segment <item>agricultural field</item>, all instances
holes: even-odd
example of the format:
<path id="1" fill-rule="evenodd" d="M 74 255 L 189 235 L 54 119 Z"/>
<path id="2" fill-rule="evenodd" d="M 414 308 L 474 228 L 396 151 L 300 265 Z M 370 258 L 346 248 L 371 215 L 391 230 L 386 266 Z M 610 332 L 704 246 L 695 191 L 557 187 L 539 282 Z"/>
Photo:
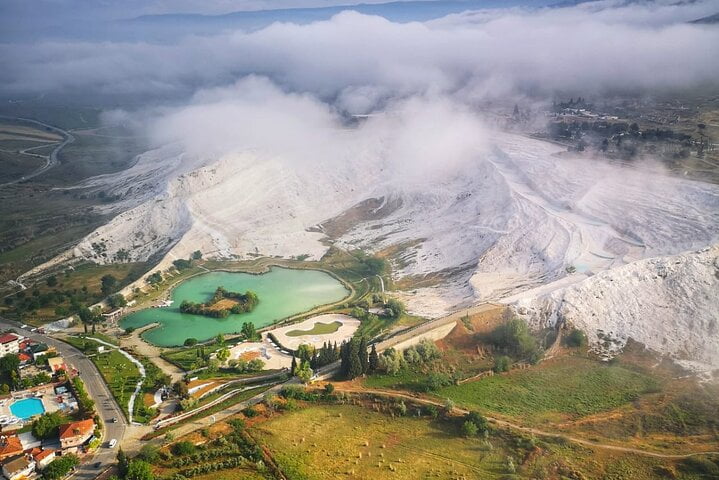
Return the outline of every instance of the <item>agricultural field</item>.
<path id="1" fill-rule="evenodd" d="M 703 478 L 693 471 L 694 466 L 663 459 L 591 449 L 557 439 L 545 439 L 514 435 L 505 431 L 493 431 L 486 440 L 476 437 L 464 438 L 457 427 L 461 420 L 410 416 L 391 416 L 359 405 L 309 405 L 288 411 L 270 414 L 268 418 L 253 422 L 248 432 L 267 450 L 288 479 L 305 480 L 344 478 L 370 478 L 374 479 L 407 478 L 499 479 L 512 478 L 589 478 L 639 480 L 665 478 L 668 472 L 680 479 Z"/>
<path id="2" fill-rule="evenodd" d="M 657 379 L 647 374 L 619 365 L 609 365 L 579 356 L 568 356 L 545 362 L 537 366 L 458 385 L 449 386 L 438 391 L 439 396 L 449 398 L 463 406 L 520 418 L 532 423 L 573 419 L 620 407 L 638 399 L 642 395 L 660 392 L 661 386 Z"/>

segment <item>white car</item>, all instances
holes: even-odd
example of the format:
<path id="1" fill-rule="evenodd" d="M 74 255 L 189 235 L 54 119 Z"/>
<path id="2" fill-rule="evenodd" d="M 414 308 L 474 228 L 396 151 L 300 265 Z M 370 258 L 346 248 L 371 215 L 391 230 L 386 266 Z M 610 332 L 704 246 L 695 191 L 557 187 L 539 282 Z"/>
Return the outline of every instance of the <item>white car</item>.
<path id="1" fill-rule="evenodd" d="M 109 443 L 109 448 L 114 448 L 117 444 L 117 440 L 115 439 L 111 439 Z"/>

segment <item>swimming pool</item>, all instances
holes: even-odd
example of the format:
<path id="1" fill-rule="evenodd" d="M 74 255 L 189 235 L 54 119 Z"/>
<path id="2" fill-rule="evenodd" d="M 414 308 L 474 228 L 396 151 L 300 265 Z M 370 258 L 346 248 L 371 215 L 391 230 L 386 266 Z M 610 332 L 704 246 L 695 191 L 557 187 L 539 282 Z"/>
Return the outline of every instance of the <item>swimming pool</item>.
<path id="1" fill-rule="evenodd" d="M 36 415 L 40 415 L 44 413 L 45 409 L 41 400 L 36 398 L 29 398 L 17 401 L 10 405 L 11 413 L 15 416 L 24 420 Z"/>

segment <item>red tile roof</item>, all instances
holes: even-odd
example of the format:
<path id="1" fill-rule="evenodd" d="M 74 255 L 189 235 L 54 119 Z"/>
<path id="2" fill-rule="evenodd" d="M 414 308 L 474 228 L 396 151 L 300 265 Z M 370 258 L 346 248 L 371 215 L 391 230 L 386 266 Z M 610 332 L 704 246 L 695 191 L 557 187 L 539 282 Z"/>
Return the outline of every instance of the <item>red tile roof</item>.
<path id="1" fill-rule="evenodd" d="M 19 352 L 18 357 L 21 362 L 28 361 L 30 361 L 32 358 L 33 357 L 25 353 L 20 353 Z"/>
<path id="2" fill-rule="evenodd" d="M 9 333 L 1 335 L 0 336 L 0 343 L 3 344 L 18 340 L 19 336 Z"/>
<path id="3" fill-rule="evenodd" d="M 0 458 L 4 458 L 22 453 L 23 451 L 23 447 L 20 440 L 17 436 L 14 435 L 10 436 L 4 436 L 0 437 Z"/>
<path id="4" fill-rule="evenodd" d="M 73 437 L 86 435 L 94 430 L 95 426 L 93 419 L 87 419 L 80 421 L 71 423 L 63 425 L 59 427 L 59 439 L 68 439 Z"/>
<path id="5" fill-rule="evenodd" d="M 54 449 L 50 449 L 42 450 L 36 448 L 34 449 L 33 449 L 31 453 L 34 459 L 39 462 L 48 457 L 55 454 L 55 450 Z M 37 452 L 35 451 L 38 450 Z"/>

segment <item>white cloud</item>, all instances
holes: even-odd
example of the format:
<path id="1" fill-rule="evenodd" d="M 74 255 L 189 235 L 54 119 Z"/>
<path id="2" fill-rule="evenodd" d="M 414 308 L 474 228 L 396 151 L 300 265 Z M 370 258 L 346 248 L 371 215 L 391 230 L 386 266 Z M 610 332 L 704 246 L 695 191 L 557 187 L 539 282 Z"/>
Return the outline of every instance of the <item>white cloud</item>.
<path id="1" fill-rule="evenodd" d="M 252 33 L 233 31 L 210 37 L 187 37 L 173 44 L 52 42 L 29 45 L 1 45 L 0 52 L 8 67 L 0 73 L 0 83 L 6 92 L 31 92 L 60 90 L 75 90 L 120 93 L 183 93 L 202 87 L 227 85 L 248 74 L 265 75 L 288 90 L 314 93 L 324 99 L 336 100 L 355 111 L 367 111 L 372 103 L 396 96 L 456 92 L 501 93 L 521 89 L 547 93 L 557 89 L 603 90 L 690 87 L 704 83 L 716 84 L 719 71 L 719 28 L 681 23 L 712 10 L 717 3 L 704 1 L 686 5 L 642 4 L 609 8 L 610 2 L 538 11 L 511 10 L 452 16 L 431 23 L 393 23 L 383 18 L 345 12 L 325 21 L 304 25 L 278 23 Z"/>

